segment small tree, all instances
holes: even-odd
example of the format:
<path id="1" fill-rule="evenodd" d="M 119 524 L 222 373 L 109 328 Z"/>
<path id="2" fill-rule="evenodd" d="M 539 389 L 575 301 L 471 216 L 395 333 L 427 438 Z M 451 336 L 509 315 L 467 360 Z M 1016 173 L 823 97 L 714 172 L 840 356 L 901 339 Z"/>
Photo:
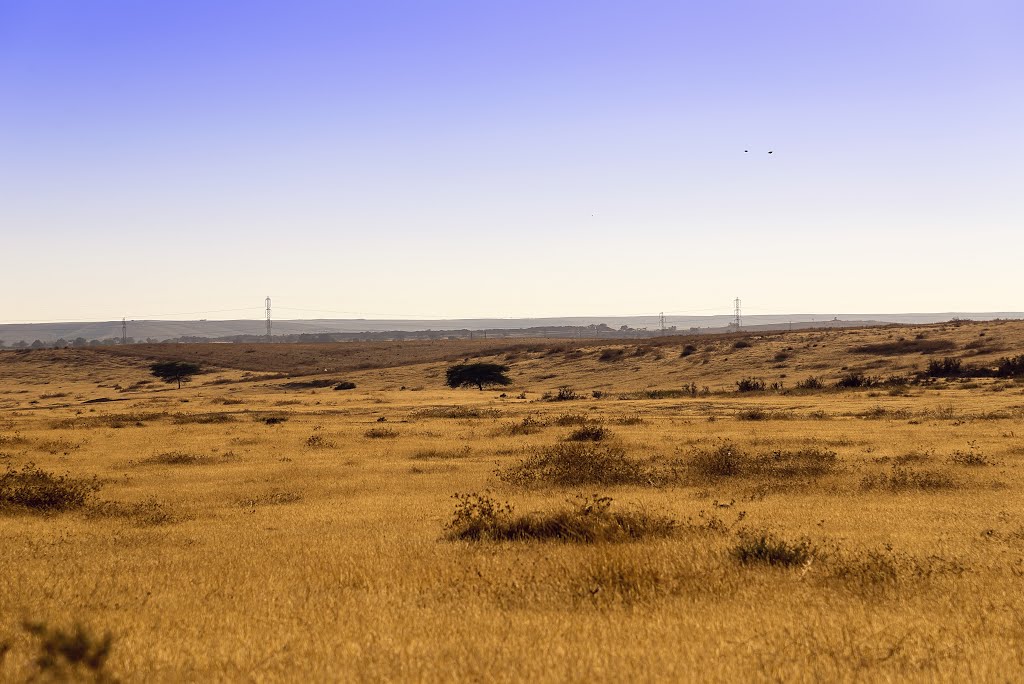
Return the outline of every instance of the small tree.
<path id="1" fill-rule="evenodd" d="M 161 362 L 155 363 L 150 366 L 151 373 L 165 382 L 170 383 L 177 382 L 179 390 L 183 382 L 191 382 L 192 376 L 200 372 L 201 368 L 198 364 L 180 361 L 171 361 L 169 362 Z"/>
<path id="2" fill-rule="evenodd" d="M 476 386 L 482 391 L 485 385 L 510 385 L 512 381 L 506 374 L 509 370 L 508 366 L 492 363 L 479 363 L 460 364 L 449 367 L 446 372 L 446 383 L 449 387 L 456 388 L 468 386 Z"/>

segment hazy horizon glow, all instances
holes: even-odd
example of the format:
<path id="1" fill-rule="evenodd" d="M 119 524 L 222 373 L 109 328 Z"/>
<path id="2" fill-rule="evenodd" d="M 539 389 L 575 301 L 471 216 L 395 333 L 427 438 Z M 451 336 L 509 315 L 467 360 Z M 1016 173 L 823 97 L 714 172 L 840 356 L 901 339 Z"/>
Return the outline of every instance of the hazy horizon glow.
<path id="1" fill-rule="evenodd" d="M 0 322 L 162 317 L 181 312 L 200 317 L 260 318 L 264 296 L 272 296 L 277 318 L 477 318 L 726 313 L 737 295 L 749 314 L 795 312 L 1021 311 L 1017 256 L 1024 243 L 1024 69 L 1024 5 L 1006 0 L 634 2 L 364 1 L 335 2 L 43 1 L 0 4 L 0 203 L 6 296 Z"/>

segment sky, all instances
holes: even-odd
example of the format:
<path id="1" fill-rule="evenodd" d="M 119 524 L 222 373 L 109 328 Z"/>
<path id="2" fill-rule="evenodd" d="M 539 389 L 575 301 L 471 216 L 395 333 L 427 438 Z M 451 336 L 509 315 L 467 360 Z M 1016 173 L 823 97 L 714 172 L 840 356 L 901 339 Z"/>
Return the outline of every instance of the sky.
<path id="1" fill-rule="evenodd" d="M 337 0 L 330 2 L 299 0 L 0 0 L 0 250 L 1 322 L 162 318 L 260 318 L 269 295 L 277 318 L 432 318 L 729 313 L 737 296 L 747 313 L 836 312 L 1024 311 L 1018 261 L 1024 241 L 1024 6 L 1019 0 L 616 0 Z"/>

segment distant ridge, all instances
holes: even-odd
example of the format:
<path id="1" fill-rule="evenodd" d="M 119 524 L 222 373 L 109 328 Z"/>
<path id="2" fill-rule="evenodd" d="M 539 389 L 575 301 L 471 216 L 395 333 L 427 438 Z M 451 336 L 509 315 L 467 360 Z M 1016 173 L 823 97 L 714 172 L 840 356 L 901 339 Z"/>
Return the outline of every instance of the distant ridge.
<path id="1" fill-rule="evenodd" d="M 273 327 L 275 336 L 338 334 L 352 337 L 365 332 L 376 337 L 389 332 L 402 333 L 472 331 L 510 334 L 530 330 L 539 336 L 547 330 L 554 336 L 570 336 L 554 329 L 597 328 L 596 335 L 610 337 L 631 337 L 659 332 L 659 317 L 655 315 L 489 319 L 424 319 L 420 320 L 338 319 L 274 320 Z M 889 324 L 928 324 L 958 319 L 983 320 L 1024 318 L 1023 312 L 944 312 L 940 313 L 873 314 L 837 314 L 747 315 L 742 318 L 744 331 L 817 327 L 844 327 Z M 176 340 L 187 338 L 219 339 L 263 336 L 266 321 L 260 320 L 164 320 L 128 321 L 128 336 L 136 342 Z M 0 324 L 0 340 L 9 348 L 20 341 L 29 344 L 36 340 L 49 345 L 62 339 L 70 343 L 79 337 L 87 341 L 121 339 L 121 320 L 101 322 L 76 322 Z M 709 333 L 734 331 L 732 316 L 667 316 L 668 333 L 705 332 Z"/>

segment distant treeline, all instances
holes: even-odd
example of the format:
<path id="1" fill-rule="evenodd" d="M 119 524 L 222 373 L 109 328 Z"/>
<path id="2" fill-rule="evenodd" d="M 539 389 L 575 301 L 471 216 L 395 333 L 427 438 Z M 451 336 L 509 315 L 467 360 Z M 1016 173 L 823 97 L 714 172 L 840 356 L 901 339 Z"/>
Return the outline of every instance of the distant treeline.
<path id="1" fill-rule="evenodd" d="M 679 331 L 675 326 L 653 330 L 623 326 L 616 329 L 604 324 L 583 326 L 551 326 L 524 328 L 473 330 L 466 329 L 448 330 L 301 333 L 297 334 L 273 335 L 270 339 L 273 343 L 304 343 L 308 344 L 353 341 L 392 341 L 415 340 L 537 338 L 566 339 L 602 338 L 611 339 L 643 339 L 665 335 L 688 334 L 706 334 L 728 332 L 734 328 L 691 328 Z M 9 345 L 0 340 L 0 348 L 17 349 L 83 348 L 131 344 L 180 343 L 265 343 L 269 341 L 265 335 L 242 334 L 216 337 L 184 336 L 163 339 L 149 338 L 142 340 L 129 337 L 124 341 L 118 337 L 88 340 L 81 337 L 71 340 L 59 339 L 49 343 L 37 339 L 31 342 L 22 340 Z"/>

